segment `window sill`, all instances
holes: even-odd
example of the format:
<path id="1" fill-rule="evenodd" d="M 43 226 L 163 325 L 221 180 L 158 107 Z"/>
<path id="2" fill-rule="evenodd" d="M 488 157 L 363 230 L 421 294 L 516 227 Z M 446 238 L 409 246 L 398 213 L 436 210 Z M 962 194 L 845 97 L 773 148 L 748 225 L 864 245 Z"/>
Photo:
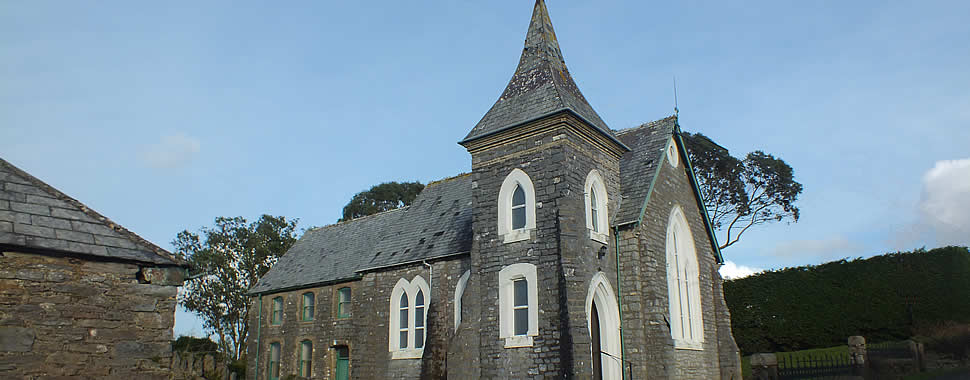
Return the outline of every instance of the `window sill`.
<path id="1" fill-rule="evenodd" d="M 531 236 L 532 229 L 521 229 L 519 230 L 515 230 L 508 232 L 503 235 L 503 243 L 509 243 L 528 240 Z"/>
<path id="2" fill-rule="evenodd" d="M 423 349 L 401 349 L 403 350 L 393 351 L 392 354 L 392 360 L 405 359 L 421 359 L 423 355 Z"/>
<path id="3" fill-rule="evenodd" d="M 591 230 L 589 230 L 589 235 L 590 239 L 598 242 L 604 244 L 608 244 L 609 235 Z"/>
<path id="4" fill-rule="evenodd" d="M 674 339 L 674 348 L 680 350 L 703 351 L 703 342 L 693 342 L 682 340 Z"/>
<path id="5" fill-rule="evenodd" d="M 533 347 L 533 336 L 511 336 L 509 337 L 505 337 L 505 348 L 512 348 Z"/>

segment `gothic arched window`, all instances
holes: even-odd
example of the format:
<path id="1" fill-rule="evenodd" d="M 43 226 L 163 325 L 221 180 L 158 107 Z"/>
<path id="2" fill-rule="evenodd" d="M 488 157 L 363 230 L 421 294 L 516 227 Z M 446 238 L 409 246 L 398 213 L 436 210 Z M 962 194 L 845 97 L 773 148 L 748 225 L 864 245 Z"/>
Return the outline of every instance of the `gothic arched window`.
<path id="1" fill-rule="evenodd" d="M 702 349 L 703 337 L 703 326 L 699 280 L 699 272 L 696 251 L 688 223 L 680 206 L 675 206 L 671 212 L 667 228 L 666 249 L 669 307 L 671 335 L 674 341 L 675 348 L 694 349 Z"/>
<path id="2" fill-rule="evenodd" d="M 585 195 L 586 217 L 586 224 L 591 239 L 607 244 L 609 235 L 608 226 L 607 192 L 603 180 L 598 171 L 594 169 L 587 176 L 584 188 Z"/>
<path id="3" fill-rule="evenodd" d="M 514 169 L 504 180 L 499 192 L 499 198 L 497 204 L 497 214 L 498 233 L 505 243 L 528 240 L 536 225 L 536 203 L 534 186 L 528 175 L 520 169 Z"/>
<path id="4" fill-rule="evenodd" d="M 517 184 L 512 196 L 511 209 L 512 223 L 511 230 L 519 230 L 524 229 L 526 224 L 525 193 L 521 186 Z"/>
<path id="5" fill-rule="evenodd" d="M 426 337 L 427 310 L 431 301 L 429 285 L 421 276 L 416 276 L 411 282 L 404 279 L 399 280 L 392 291 L 390 299 L 389 336 L 389 350 L 392 354 L 392 359 L 415 359 L 422 358 Z"/>

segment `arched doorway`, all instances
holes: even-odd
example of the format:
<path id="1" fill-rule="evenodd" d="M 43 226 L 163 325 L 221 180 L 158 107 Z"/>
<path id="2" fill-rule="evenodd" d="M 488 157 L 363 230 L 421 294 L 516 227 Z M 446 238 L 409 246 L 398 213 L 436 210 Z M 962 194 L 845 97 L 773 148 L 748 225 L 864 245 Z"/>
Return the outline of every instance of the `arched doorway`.
<path id="1" fill-rule="evenodd" d="M 586 301 L 587 323 L 591 339 L 591 363 L 594 379 L 613 380 L 618 380 L 622 378 L 621 349 L 619 331 L 619 310 L 616 297 L 607 278 L 603 273 L 599 271 L 591 281 Z"/>

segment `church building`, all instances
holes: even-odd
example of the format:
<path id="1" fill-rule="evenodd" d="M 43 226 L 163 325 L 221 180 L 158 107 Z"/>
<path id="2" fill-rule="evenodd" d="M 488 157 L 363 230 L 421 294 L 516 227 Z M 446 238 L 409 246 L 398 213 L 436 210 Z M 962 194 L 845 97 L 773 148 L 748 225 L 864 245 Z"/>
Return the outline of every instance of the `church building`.
<path id="1" fill-rule="evenodd" d="M 621 379 L 740 379 L 740 361 L 718 272 L 723 261 L 687 156 L 676 115 L 625 130 L 611 130 L 584 98 L 566 66 L 543 0 L 537 0 L 517 69 L 499 99 L 459 143 L 471 154 L 471 172 L 428 184 L 410 206 L 308 231 L 250 291 L 253 298 L 249 325 L 248 376 L 260 380 L 277 380 L 291 375 L 313 379 L 512 379 L 535 378 Z"/>

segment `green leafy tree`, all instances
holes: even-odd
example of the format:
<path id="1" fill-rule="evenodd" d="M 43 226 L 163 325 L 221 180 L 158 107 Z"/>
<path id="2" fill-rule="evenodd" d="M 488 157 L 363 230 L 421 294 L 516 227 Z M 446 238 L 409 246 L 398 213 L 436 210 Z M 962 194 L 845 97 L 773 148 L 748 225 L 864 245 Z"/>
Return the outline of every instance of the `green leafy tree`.
<path id="1" fill-rule="evenodd" d="M 296 219 L 289 220 L 281 216 L 262 215 L 256 222 L 248 222 L 242 217 L 227 218 L 223 217 L 216 218 L 214 227 L 202 227 L 198 234 L 185 230 L 179 233 L 172 243 L 177 254 L 188 261 L 191 269 L 190 279 L 186 281 L 183 292 L 179 298 L 180 305 L 196 313 L 202 318 L 206 329 L 217 334 L 219 338 L 218 344 L 221 351 L 234 360 L 239 360 L 244 355 L 249 330 L 247 317 L 249 312 L 250 298 L 245 294 L 296 241 Z"/>
<path id="2" fill-rule="evenodd" d="M 719 241 L 721 250 L 735 244 L 749 228 L 765 223 L 787 221 L 798 222 L 800 210 L 795 204 L 804 187 L 794 179 L 793 169 L 782 160 L 762 151 L 752 152 L 742 159 L 731 156 L 728 150 L 700 133 L 692 134 L 686 132 L 682 134 L 708 214 L 715 229 L 725 234 Z"/>
<path id="3" fill-rule="evenodd" d="M 357 218 L 403 207 L 411 204 L 419 193 L 423 190 L 424 185 L 418 182 L 406 182 L 402 183 L 394 182 L 387 182 L 374 186 L 370 189 L 356 194 L 343 209 L 343 217 L 339 221 L 347 221 Z"/>

